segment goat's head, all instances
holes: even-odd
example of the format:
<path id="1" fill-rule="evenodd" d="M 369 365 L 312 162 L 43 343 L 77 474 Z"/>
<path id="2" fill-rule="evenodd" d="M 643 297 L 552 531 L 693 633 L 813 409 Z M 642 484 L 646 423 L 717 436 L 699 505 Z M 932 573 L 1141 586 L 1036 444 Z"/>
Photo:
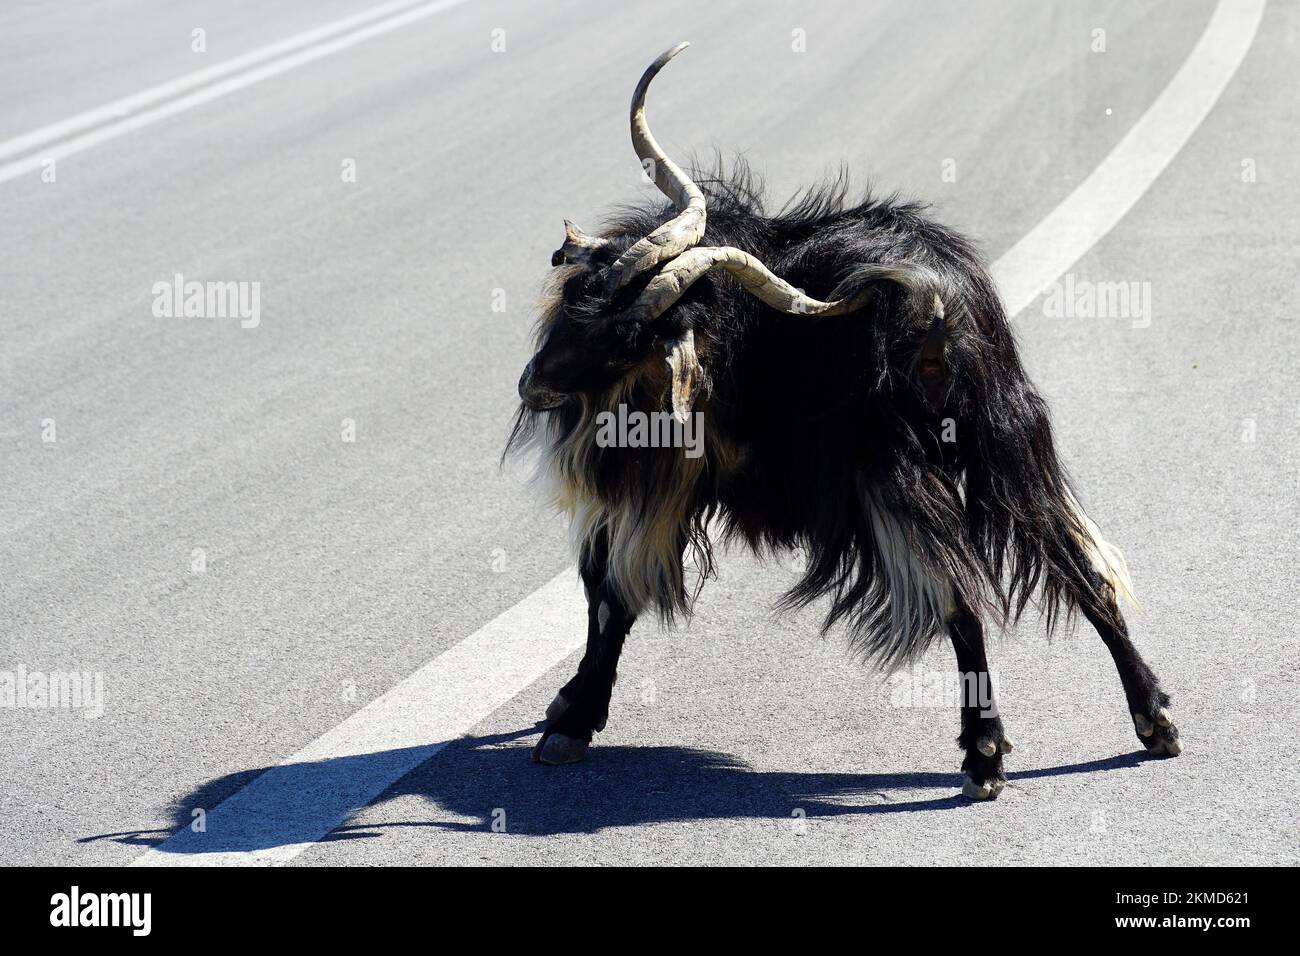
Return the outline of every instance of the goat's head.
<path id="1" fill-rule="evenodd" d="M 672 411 L 684 422 L 707 375 L 697 358 L 691 311 L 677 305 L 690 286 L 714 267 L 730 272 L 746 290 L 773 308 L 792 314 L 826 315 L 848 312 L 860 306 L 862 296 L 823 302 L 808 297 L 772 273 L 756 258 L 732 246 L 701 246 L 707 217 L 704 193 L 660 148 L 650 131 L 644 111 L 645 92 L 661 68 L 689 44 L 682 43 L 660 55 L 643 74 L 631 102 L 631 132 L 634 149 L 659 188 L 677 206 L 677 215 L 621 251 L 607 238 L 588 236 L 566 219 L 564 244 L 552 255 L 553 275 L 539 334 L 539 348 L 520 378 L 519 393 L 526 406 L 534 410 L 555 409 L 574 396 L 606 392 L 645 362 L 666 360 L 671 376 Z"/>

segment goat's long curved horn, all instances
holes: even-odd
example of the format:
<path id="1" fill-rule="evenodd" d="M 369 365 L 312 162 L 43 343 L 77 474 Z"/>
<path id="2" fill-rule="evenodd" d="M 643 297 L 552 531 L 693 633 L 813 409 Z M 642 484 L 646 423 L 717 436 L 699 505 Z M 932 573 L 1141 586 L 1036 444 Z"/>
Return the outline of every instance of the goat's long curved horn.
<path id="1" fill-rule="evenodd" d="M 692 284 L 712 268 L 722 268 L 737 278 L 745 289 L 772 308 L 791 314 L 822 315 L 842 315 L 858 308 L 874 293 L 869 288 L 855 295 L 826 302 L 809 297 L 773 273 L 757 258 L 737 248 L 723 247 L 697 247 L 684 252 L 661 269 L 630 308 L 628 312 L 641 321 L 651 321 L 672 306 Z M 860 269 L 858 278 L 894 281 L 909 287 L 913 286 L 926 274 L 914 267 L 882 265 Z"/>
<path id="2" fill-rule="evenodd" d="M 661 54 L 645 71 L 633 93 L 630 116 L 632 145 L 643 164 L 649 162 L 656 186 L 678 207 L 679 214 L 627 249 L 612 266 L 608 280 L 609 292 L 617 291 L 638 275 L 700 243 L 704 233 L 706 220 L 705 198 L 702 191 L 663 151 L 650 131 L 645 115 L 644 100 L 651 81 L 668 62 L 690 44 L 683 42 Z"/>

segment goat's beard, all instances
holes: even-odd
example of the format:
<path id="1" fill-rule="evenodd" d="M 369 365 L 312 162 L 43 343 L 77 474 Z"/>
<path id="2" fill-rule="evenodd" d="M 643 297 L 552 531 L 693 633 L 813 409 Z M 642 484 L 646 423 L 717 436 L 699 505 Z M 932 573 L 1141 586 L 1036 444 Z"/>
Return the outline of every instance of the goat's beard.
<path id="1" fill-rule="evenodd" d="M 596 440 L 600 412 L 618 413 L 620 404 L 632 411 L 664 414 L 667 380 L 655 373 L 634 373 L 600 396 L 579 396 L 562 408 L 539 412 L 521 406 L 506 451 L 535 454 L 533 484 L 546 501 L 569 519 L 571 545 L 579 561 L 597 549 L 607 553 L 606 579 L 627 608 L 635 614 L 651 608 L 667 623 L 680 613 L 688 615 L 699 588 L 713 569 L 713 554 L 700 501 L 701 484 L 720 463 L 709 441 L 704 441 L 704 454 L 693 458 L 674 447 L 641 448 L 601 447 Z M 688 589 L 684 557 L 689 553 L 694 579 Z"/>

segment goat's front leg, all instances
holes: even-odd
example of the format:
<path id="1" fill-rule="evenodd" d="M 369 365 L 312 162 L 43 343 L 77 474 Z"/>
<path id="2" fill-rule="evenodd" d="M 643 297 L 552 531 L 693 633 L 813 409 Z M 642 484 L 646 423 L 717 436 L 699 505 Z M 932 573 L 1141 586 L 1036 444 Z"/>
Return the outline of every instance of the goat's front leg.
<path id="1" fill-rule="evenodd" d="M 604 729 L 621 649 L 636 616 L 619 598 L 607 578 L 603 538 L 583 553 L 582 574 L 588 601 L 588 629 L 586 650 L 575 675 L 560 691 L 547 709 L 547 724 L 542 737 L 533 751 L 533 760 L 545 764 L 575 763 L 583 759 L 594 733 Z"/>
<path id="2" fill-rule="evenodd" d="M 1006 779 L 1002 765 L 1002 756 L 1013 749 L 1013 744 L 1005 734 L 995 701 L 986 658 L 983 629 L 979 619 L 969 607 L 961 605 L 948 620 L 948 628 L 957 658 L 961 689 L 961 734 L 957 741 L 967 754 L 961 766 L 967 777 L 962 791 L 965 796 L 978 800 L 995 799 L 1006 785 Z"/>

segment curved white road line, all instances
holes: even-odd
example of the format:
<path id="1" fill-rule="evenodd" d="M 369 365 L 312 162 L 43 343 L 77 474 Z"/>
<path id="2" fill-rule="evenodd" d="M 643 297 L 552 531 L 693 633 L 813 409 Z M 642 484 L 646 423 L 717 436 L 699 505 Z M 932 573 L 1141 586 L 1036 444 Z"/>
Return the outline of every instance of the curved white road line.
<path id="1" fill-rule="evenodd" d="M 1066 198 L 992 266 L 1010 318 L 1022 310 L 1118 223 L 1166 168 L 1209 113 L 1248 52 L 1261 20 L 1267 0 L 1221 0 L 1195 47 L 1160 95 L 1096 169 Z"/>
<path id="2" fill-rule="evenodd" d="M 401 0 L 290 37 L 203 70 L 191 73 L 81 114 L 0 143 L 0 157 L 27 152 L 23 157 L 0 166 L 0 184 L 40 169 L 50 159 L 58 161 L 302 66 L 464 3 L 469 0 L 439 0 L 412 7 L 412 0 Z M 392 13 L 387 19 L 376 19 Z"/>
<path id="3" fill-rule="evenodd" d="M 570 568 L 276 767 L 264 773 L 207 814 L 205 834 L 184 829 L 135 860 L 136 865 L 249 865 L 286 863 L 332 831 L 352 813 L 375 799 L 391 784 L 463 734 L 579 648 L 585 641 L 585 608 L 574 569 Z M 1112 228 L 1153 183 L 1207 115 L 1248 52 L 1267 0 L 1221 0 L 1198 43 L 1172 80 L 1138 122 L 1086 180 L 993 266 L 1013 316 Z"/>

